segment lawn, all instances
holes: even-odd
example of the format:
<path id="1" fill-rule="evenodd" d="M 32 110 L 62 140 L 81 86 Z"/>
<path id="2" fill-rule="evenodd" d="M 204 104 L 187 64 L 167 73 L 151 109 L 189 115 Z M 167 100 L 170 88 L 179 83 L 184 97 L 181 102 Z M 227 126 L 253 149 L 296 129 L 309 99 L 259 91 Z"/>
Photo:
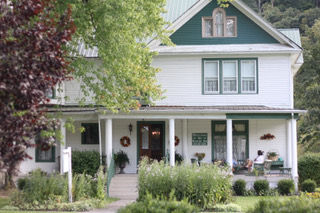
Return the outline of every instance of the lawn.
<path id="1" fill-rule="evenodd" d="M 288 197 L 282 196 L 245 196 L 247 197 L 241 196 L 236 196 L 235 199 L 234 203 L 240 206 L 241 206 L 243 212 L 244 212 L 255 205 L 259 200 L 263 199 L 267 199 L 282 200 L 288 199 Z"/>
<path id="2" fill-rule="evenodd" d="M 10 204 L 10 200 L 11 199 L 7 198 L 0 197 L 0 209 L 5 206 Z"/>

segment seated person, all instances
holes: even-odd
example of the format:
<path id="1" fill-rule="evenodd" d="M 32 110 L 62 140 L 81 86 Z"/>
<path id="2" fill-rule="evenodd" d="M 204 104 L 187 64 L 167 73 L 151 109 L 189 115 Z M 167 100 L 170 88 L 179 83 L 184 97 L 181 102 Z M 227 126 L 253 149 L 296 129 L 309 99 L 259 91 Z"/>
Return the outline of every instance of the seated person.
<path id="1" fill-rule="evenodd" d="M 238 164 L 236 160 L 234 158 L 233 160 L 233 167 L 237 167 Z"/>
<path id="2" fill-rule="evenodd" d="M 247 172 L 251 172 L 253 164 L 253 163 L 254 162 L 249 159 L 247 159 L 244 165 L 245 169 L 249 171 Z"/>
<path id="3" fill-rule="evenodd" d="M 264 152 L 262 150 L 258 150 L 258 154 L 257 152 L 258 156 L 254 159 L 254 163 L 256 164 L 260 164 L 264 163 L 264 155 L 263 157 Z"/>
<path id="4" fill-rule="evenodd" d="M 234 159 L 233 158 L 233 162 L 232 165 L 233 163 L 232 171 L 235 172 L 238 166 L 238 164 L 236 160 Z"/>

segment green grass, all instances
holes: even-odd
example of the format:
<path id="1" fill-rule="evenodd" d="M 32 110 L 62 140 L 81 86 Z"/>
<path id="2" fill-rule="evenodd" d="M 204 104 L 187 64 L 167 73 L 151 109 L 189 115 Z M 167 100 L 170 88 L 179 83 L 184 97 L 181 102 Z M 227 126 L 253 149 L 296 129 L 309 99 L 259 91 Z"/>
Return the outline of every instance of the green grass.
<path id="1" fill-rule="evenodd" d="M 250 208 L 254 207 L 254 206 L 259 200 L 263 199 L 267 199 L 282 200 L 288 199 L 288 197 L 282 196 L 234 196 L 235 200 L 234 203 L 240 206 L 241 206 L 243 212 L 244 212 Z"/>
<path id="2" fill-rule="evenodd" d="M 5 206 L 10 204 L 10 199 L 8 198 L 4 198 L 0 197 L 0 208 L 4 207 Z"/>
<path id="3" fill-rule="evenodd" d="M 0 209 L 0 213 L 48 213 L 48 211 L 6 211 L 8 210 L 2 211 Z M 69 212 L 58 212 L 50 211 L 50 213 L 71 213 Z"/>

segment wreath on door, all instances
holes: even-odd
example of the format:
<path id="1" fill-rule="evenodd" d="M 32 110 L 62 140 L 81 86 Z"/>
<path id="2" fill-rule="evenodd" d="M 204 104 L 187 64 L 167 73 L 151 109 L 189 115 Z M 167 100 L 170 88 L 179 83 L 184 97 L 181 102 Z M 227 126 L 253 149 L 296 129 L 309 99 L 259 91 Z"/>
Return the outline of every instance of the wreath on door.
<path id="1" fill-rule="evenodd" d="M 175 146 L 178 146 L 180 142 L 180 140 L 176 135 L 175 137 Z"/>
<path id="2" fill-rule="evenodd" d="M 51 148 L 50 147 L 48 143 L 42 143 L 41 148 L 42 151 L 47 151 Z"/>
<path id="3" fill-rule="evenodd" d="M 122 146 L 123 147 L 129 147 L 131 145 L 130 140 L 130 138 L 126 136 L 125 136 L 120 139 L 120 143 Z"/>

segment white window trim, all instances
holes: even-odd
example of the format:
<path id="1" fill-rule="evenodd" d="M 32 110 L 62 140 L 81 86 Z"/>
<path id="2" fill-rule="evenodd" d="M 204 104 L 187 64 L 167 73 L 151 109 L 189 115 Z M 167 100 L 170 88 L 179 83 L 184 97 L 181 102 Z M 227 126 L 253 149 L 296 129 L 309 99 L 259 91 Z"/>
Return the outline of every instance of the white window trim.
<path id="1" fill-rule="evenodd" d="M 240 64 L 241 68 L 241 93 L 248 94 L 252 94 L 253 92 L 253 94 L 257 93 L 257 64 L 256 60 L 241 60 L 241 66 Z M 242 62 L 246 62 L 247 61 L 253 61 L 254 63 L 254 72 L 255 86 L 255 90 L 253 91 L 243 91 L 243 86 L 242 79 L 243 81 L 242 68 Z"/>
<path id="2" fill-rule="evenodd" d="M 205 64 L 208 63 L 216 62 L 217 64 L 218 70 L 217 74 L 218 72 L 218 77 L 217 75 L 218 81 L 218 91 L 206 91 L 206 87 L 205 85 L 207 76 L 206 78 L 206 72 L 204 69 L 204 73 L 203 86 L 204 94 L 219 94 L 220 92 L 220 62 L 217 60 L 205 60 L 204 62 L 204 66 L 205 68 Z"/>
<path id="3" fill-rule="evenodd" d="M 223 94 L 238 94 L 238 85 L 239 87 L 238 82 L 239 78 L 238 77 L 238 61 L 236 60 L 223 60 L 222 63 L 222 80 L 223 88 L 222 86 Z M 225 91 L 224 88 L 224 82 L 225 78 L 223 74 L 224 74 L 224 63 L 228 63 L 226 62 L 235 62 L 236 64 L 236 91 Z"/>
<path id="4" fill-rule="evenodd" d="M 235 16 L 226 16 L 226 13 L 224 9 L 222 8 L 217 8 L 213 10 L 212 15 L 211 17 L 202 17 L 202 37 L 205 38 L 222 38 L 229 37 L 227 38 L 237 37 L 237 17 Z M 223 13 L 224 27 L 224 35 L 222 36 L 216 36 L 216 30 L 215 24 L 216 26 L 215 17 L 216 13 L 219 13 L 217 12 L 221 12 Z M 235 23 L 235 35 L 233 36 L 227 36 L 226 22 L 228 18 L 233 19 L 234 19 Z M 213 23 L 212 27 L 213 33 L 212 31 L 212 36 L 206 36 L 205 33 L 205 20 L 209 20 L 207 19 L 212 19 L 212 23 Z"/>

